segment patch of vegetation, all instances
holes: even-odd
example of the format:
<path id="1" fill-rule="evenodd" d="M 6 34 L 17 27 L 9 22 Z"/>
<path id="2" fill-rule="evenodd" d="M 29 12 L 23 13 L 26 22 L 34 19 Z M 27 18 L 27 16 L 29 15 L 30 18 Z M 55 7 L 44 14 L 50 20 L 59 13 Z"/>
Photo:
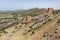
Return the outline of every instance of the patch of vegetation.
<path id="1" fill-rule="evenodd" d="M 0 36 L 1 36 L 1 35 L 0 34 Z"/>
<path id="2" fill-rule="evenodd" d="M 53 19 L 48 19 L 48 21 L 51 21 Z"/>
<path id="3" fill-rule="evenodd" d="M 18 29 L 17 25 L 16 27 L 15 25 L 15 29 Z"/>
<path id="4" fill-rule="evenodd" d="M 3 31 L 4 30 L 0 29 L 0 33 L 3 33 Z"/>
<path id="5" fill-rule="evenodd" d="M 33 30 L 28 30 L 28 32 L 31 32 Z"/>
<path id="6" fill-rule="evenodd" d="M 23 33 L 23 35 L 26 35 L 28 33 Z"/>
<path id="7" fill-rule="evenodd" d="M 43 25 L 47 23 L 48 22 L 44 22 Z"/>
<path id="8" fill-rule="evenodd" d="M 4 31 L 3 30 L 4 34 L 8 33 L 9 32 Z"/>
<path id="9" fill-rule="evenodd" d="M 60 20 L 58 20 L 57 23 L 60 23 Z"/>
<path id="10" fill-rule="evenodd" d="M 33 35 L 35 32 L 33 30 L 31 35 Z"/>
<path id="11" fill-rule="evenodd" d="M 0 33 L 9 33 L 4 30 L 5 29 L 0 29 Z"/>

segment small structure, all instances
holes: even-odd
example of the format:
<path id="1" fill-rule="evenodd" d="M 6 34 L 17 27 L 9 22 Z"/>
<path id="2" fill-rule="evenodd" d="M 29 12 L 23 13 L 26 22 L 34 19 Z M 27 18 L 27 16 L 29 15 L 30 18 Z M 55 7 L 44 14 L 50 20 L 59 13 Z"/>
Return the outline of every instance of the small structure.
<path id="1" fill-rule="evenodd" d="M 31 22 L 32 18 L 31 16 L 26 16 L 25 21 L 25 23 L 26 25 Z"/>
<path id="2" fill-rule="evenodd" d="M 30 16 L 26 16 L 26 22 L 30 22 L 32 19 L 32 17 Z"/>
<path id="3" fill-rule="evenodd" d="M 54 8 L 48 8 L 47 14 L 48 13 L 52 13 L 53 9 Z"/>
<path id="4" fill-rule="evenodd" d="M 48 8 L 47 12 L 43 14 L 46 16 L 51 16 L 53 11 L 53 8 Z"/>

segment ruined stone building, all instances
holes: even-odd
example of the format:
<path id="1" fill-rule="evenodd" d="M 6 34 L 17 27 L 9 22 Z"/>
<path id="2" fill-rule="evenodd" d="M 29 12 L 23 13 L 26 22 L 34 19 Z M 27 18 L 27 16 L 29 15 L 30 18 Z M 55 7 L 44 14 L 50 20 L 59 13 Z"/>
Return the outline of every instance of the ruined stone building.
<path id="1" fill-rule="evenodd" d="M 47 13 L 52 14 L 53 10 L 53 8 L 48 8 Z"/>

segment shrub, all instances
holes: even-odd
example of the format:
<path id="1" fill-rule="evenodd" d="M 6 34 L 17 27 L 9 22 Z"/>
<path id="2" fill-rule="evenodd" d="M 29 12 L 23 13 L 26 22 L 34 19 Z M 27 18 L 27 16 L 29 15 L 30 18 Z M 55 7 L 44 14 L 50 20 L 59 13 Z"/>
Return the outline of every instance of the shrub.
<path id="1" fill-rule="evenodd" d="M 57 23 L 60 23 L 60 20 L 58 20 Z"/>
<path id="2" fill-rule="evenodd" d="M 51 19 L 47 20 L 49 21 L 53 20 Z"/>
<path id="3" fill-rule="evenodd" d="M 1 35 L 0 34 L 0 36 L 1 36 Z"/>
<path id="4" fill-rule="evenodd" d="M 33 30 L 28 30 L 28 32 L 31 32 Z"/>
<path id="5" fill-rule="evenodd" d="M 44 22 L 43 25 L 47 23 L 48 22 Z"/>
<path id="6" fill-rule="evenodd" d="M 34 32 L 33 30 L 31 35 L 35 34 L 34 33 Z"/>
<path id="7" fill-rule="evenodd" d="M 28 33 L 23 33 L 23 35 L 26 35 Z"/>

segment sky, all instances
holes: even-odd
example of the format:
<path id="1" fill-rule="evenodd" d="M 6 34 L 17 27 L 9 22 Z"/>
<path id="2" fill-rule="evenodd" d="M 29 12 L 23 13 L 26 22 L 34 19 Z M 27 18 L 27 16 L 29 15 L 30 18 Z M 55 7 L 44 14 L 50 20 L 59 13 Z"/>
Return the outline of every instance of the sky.
<path id="1" fill-rule="evenodd" d="M 60 0 L 0 0 L 0 10 L 11 10 L 24 9 L 28 9 L 37 7 L 40 8 L 50 8 L 48 7 L 56 9 L 60 9 Z"/>

